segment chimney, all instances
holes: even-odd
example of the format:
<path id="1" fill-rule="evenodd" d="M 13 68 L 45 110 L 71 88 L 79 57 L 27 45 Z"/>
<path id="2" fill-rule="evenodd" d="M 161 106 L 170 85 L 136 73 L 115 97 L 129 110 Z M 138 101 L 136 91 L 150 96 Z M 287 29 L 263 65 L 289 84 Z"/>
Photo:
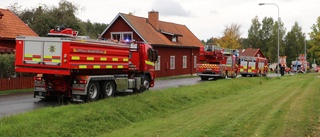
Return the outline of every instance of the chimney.
<path id="1" fill-rule="evenodd" d="M 153 11 L 148 12 L 148 22 L 157 30 L 159 30 L 159 24 L 158 26 L 159 22 L 159 13 L 157 11 L 151 10 Z"/>

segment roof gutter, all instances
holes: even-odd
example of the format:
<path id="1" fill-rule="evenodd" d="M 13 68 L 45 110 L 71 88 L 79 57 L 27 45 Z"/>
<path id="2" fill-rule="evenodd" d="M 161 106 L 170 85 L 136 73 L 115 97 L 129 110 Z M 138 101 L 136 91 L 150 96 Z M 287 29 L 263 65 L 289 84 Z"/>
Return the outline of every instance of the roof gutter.
<path id="1" fill-rule="evenodd" d="M 171 45 L 157 44 L 151 44 L 152 46 L 159 47 L 165 47 L 169 48 L 167 47 L 171 48 L 169 47 L 174 48 L 200 48 L 197 46 L 191 46 L 177 45 Z"/>

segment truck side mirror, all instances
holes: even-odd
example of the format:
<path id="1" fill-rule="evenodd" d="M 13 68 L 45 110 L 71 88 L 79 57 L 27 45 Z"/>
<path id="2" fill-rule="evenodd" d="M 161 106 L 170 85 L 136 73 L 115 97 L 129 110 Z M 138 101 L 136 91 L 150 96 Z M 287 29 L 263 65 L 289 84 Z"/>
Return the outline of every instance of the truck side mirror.
<path id="1" fill-rule="evenodd" d="M 158 52 L 159 51 L 153 50 L 152 55 L 152 61 L 154 62 L 158 61 Z"/>

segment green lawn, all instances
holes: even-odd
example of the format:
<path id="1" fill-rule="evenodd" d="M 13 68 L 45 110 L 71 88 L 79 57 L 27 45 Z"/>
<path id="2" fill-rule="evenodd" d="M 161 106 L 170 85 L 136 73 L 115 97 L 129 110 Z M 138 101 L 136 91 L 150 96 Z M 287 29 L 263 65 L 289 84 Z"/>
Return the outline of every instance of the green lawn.
<path id="1" fill-rule="evenodd" d="M 297 137 L 306 136 L 319 136 L 320 128 L 319 116 L 320 106 L 320 81 L 319 74 L 304 74 L 293 76 L 286 76 L 279 78 L 252 77 L 203 82 L 197 85 L 153 91 L 149 91 L 141 94 L 132 95 L 112 98 L 91 103 L 79 104 L 74 104 L 57 107 L 50 107 L 36 110 L 26 113 L 0 119 L 0 136 L 112 136 L 118 137 L 129 136 L 174 136 L 192 137 L 195 136 L 223 136 L 227 137 L 238 136 L 260 136 L 264 137 L 279 136 Z"/>
<path id="2" fill-rule="evenodd" d="M 34 89 L 33 88 L 30 88 L 26 89 L 22 89 L 12 90 L 8 90 L 0 91 L 0 95 L 11 94 L 22 93 L 29 92 L 33 92 Z"/>

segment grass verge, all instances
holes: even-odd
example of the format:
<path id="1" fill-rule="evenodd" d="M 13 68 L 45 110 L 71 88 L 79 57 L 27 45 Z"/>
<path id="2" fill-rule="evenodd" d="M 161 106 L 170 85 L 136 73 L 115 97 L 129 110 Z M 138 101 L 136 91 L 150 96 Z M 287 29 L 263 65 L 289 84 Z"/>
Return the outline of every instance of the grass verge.
<path id="1" fill-rule="evenodd" d="M 263 77 L 255 78 L 243 78 L 222 80 L 203 82 L 196 85 L 146 92 L 141 94 L 112 98 L 91 103 L 66 105 L 66 106 L 44 108 L 25 113 L 7 117 L 0 119 L 0 136 L 294 136 L 319 135 L 320 88 L 318 75 L 307 74 L 307 75 L 286 76 L 279 78 L 267 78 Z"/>
<path id="2" fill-rule="evenodd" d="M 26 89 L 22 89 L 12 90 L 8 90 L 0 91 L 0 95 L 12 94 L 21 93 L 29 92 L 33 92 L 34 89 L 33 88 L 30 88 Z"/>

